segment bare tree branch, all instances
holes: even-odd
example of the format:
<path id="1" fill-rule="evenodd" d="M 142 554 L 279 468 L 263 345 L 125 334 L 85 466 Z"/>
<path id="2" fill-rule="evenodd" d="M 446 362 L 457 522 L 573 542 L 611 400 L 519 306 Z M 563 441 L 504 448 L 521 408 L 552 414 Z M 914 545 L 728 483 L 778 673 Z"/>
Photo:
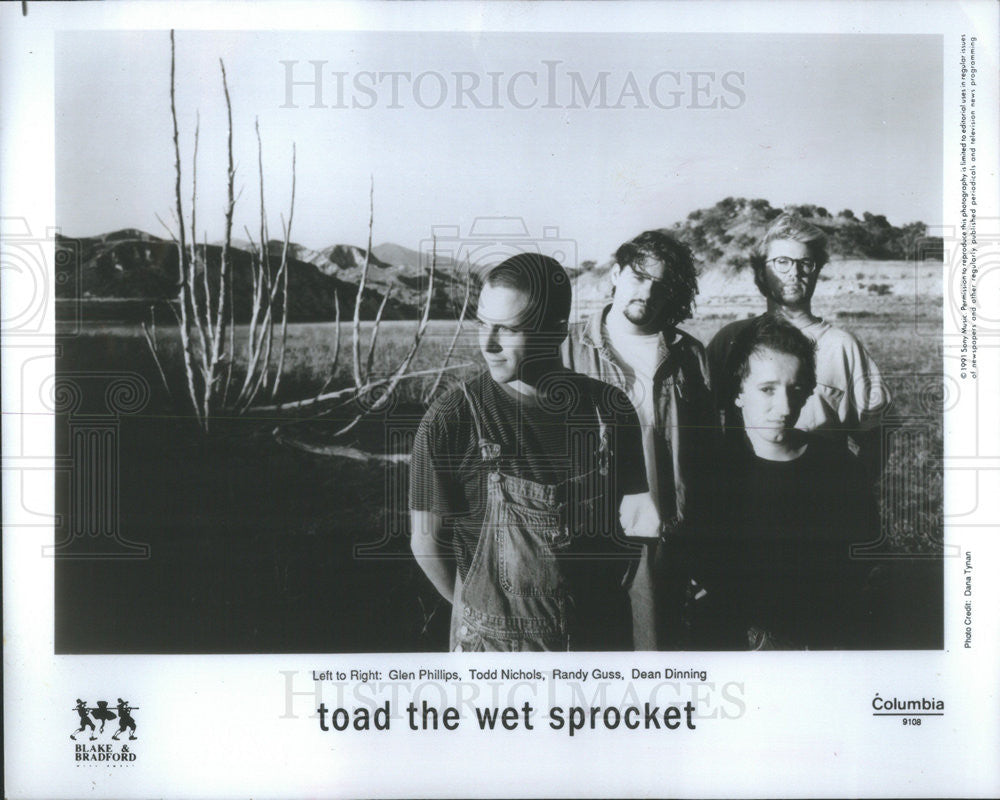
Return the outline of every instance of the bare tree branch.
<path id="1" fill-rule="evenodd" d="M 359 390 L 368 378 L 361 373 L 360 345 L 360 312 L 370 264 L 374 212 L 373 207 L 373 196 L 374 186 L 373 175 L 370 179 L 370 209 L 368 231 L 368 245 L 366 251 L 355 302 L 352 333 L 352 354 L 353 376 L 355 385 Z"/>
<path id="2" fill-rule="evenodd" d="M 198 153 L 200 130 L 200 112 L 196 112 L 196 123 L 194 137 L 192 168 L 191 221 L 191 261 L 193 278 L 198 266 L 196 213 L 197 199 L 197 175 Z M 191 300 L 203 351 L 203 365 L 206 370 L 210 362 L 210 329 L 205 323 L 206 315 L 203 308 L 199 306 L 199 300 L 197 292 L 193 287 Z M 202 276 L 203 288 L 206 299 L 202 303 L 208 303 L 207 249 L 207 233 L 205 233 L 205 246 L 203 250 Z M 209 395 L 206 391 L 206 402 Z"/>
<path id="3" fill-rule="evenodd" d="M 207 231 L 203 231 L 203 241 L 201 262 L 202 270 L 202 293 L 201 305 L 196 314 L 199 327 L 203 332 L 205 352 L 204 359 L 206 373 L 210 376 L 214 375 L 217 348 L 214 337 L 215 333 L 212 323 L 211 302 L 211 293 L 209 279 Z M 200 129 L 200 113 L 197 114 L 194 145 L 192 191 L 192 263 L 197 265 L 196 236 L 197 171 L 198 146 Z M 206 406 L 210 401 L 211 392 L 206 392 Z M 211 378 L 207 380 L 211 385 Z"/>
<path id="4" fill-rule="evenodd" d="M 387 289 L 378 309 L 375 318 L 370 337 L 369 346 L 366 354 L 364 375 L 367 380 L 371 373 L 376 345 L 380 326 L 385 308 L 392 292 L 391 284 Z"/>
<path id="5" fill-rule="evenodd" d="M 161 225 L 166 231 L 170 237 L 173 242 L 177 243 L 177 237 L 174 232 L 163 220 L 157 212 L 154 212 L 154 215 Z"/>
<path id="6" fill-rule="evenodd" d="M 188 328 L 187 309 L 188 301 L 183 287 L 188 285 L 188 272 L 186 239 L 183 215 L 181 188 L 181 163 L 175 94 L 175 33 L 171 28 L 170 106 L 173 130 L 173 140 L 175 155 L 175 196 L 179 235 L 177 241 L 177 246 L 182 287 L 179 294 L 180 326 L 184 364 L 189 396 L 198 422 L 204 427 L 205 421 L 201 419 L 201 412 L 194 380 L 193 365 L 194 360 Z"/>
<path id="7" fill-rule="evenodd" d="M 304 400 L 265 405 L 253 406 L 247 410 L 254 413 L 269 412 L 279 412 L 304 409 L 319 404 L 350 397 L 357 391 L 355 386 L 349 386 L 341 389 L 326 393 Z M 401 379 L 411 379 L 437 373 L 441 368 L 435 367 L 406 373 Z M 372 381 L 361 387 L 362 394 L 392 381 L 394 376 Z M 458 370 L 473 366 L 473 362 L 463 362 L 448 367 L 447 370 Z"/>
<path id="8" fill-rule="evenodd" d="M 385 389 L 375 402 L 370 407 L 365 409 L 349 423 L 334 434 L 336 436 L 342 435 L 350 430 L 360 422 L 368 414 L 380 411 L 386 407 L 400 381 L 406 376 L 411 363 L 417 351 L 425 333 L 432 303 L 436 269 L 436 237 L 433 241 L 432 262 L 428 284 L 427 298 L 422 316 L 415 332 L 414 341 L 409 350 L 397 369 L 387 381 L 380 381 L 377 385 L 384 385 Z M 361 397 L 363 393 L 359 391 L 357 397 Z"/>
<path id="9" fill-rule="evenodd" d="M 258 159 L 260 202 L 260 225 L 261 255 L 265 284 L 270 290 L 271 284 L 269 233 L 266 214 L 264 184 L 264 174 L 262 160 L 262 143 L 259 124 L 259 118 L 255 118 L 255 130 L 258 143 Z"/>
<path id="10" fill-rule="evenodd" d="M 269 355 L 269 345 L 265 345 L 265 340 L 269 341 L 269 324 L 272 302 L 263 303 L 263 298 L 271 294 L 271 283 L 268 240 L 264 191 L 264 178 L 262 156 L 262 142 L 259 125 L 259 117 L 255 121 L 255 129 L 258 147 L 258 158 L 260 233 L 260 255 L 256 264 L 254 286 L 253 302 L 247 340 L 247 370 L 242 387 L 238 395 L 236 403 L 237 411 L 247 408 L 252 402 L 254 394 L 259 390 L 261 382 L 257 379 L 257 370 L 262 352 L 266 347 Z"/>
<path id="11" fill-rule="evenodd" d="M 252 254 L 256 257 L 257 253 L 257 249 L 253 239 L 253 237 L 248 228 L 244 224 L 243 229 L 247 237 L 248 246 L 249 246 Z"/>
<path id="12" fill-rule="evenodd" d="M 159 353 L 156 330 L 155 319 L 155 306 L 151 304 L 149 308 L 150 318 L 150 327 L 142 322 L 141 327 L 152 355 L 160 377 L 169 399 L 173 402 L 173 396 L 163 368 L 162 361 Z"/>
<path id="13" fill-rule="evenodd" d="M 330 385 L 334 381 L 339 360 L 341 341 L 341 316 L 338 291 L 334 290 L 335 326 L 334 356 L 329 369 L 329 375 L 317 394 L 317 396 L 321 395 Z"/>
<path id="14" fill-rule="evenodd" d="M 182 324 L 181 323 L 181 317 L 177 307 L 175 307 L 175 304 L 179 304 L 176 298 L 171 301 L 168 301 L 167 306 L 170 310 L 174 318 L 178 325 Z"/>
<path id="15" fill-rule="evenodd" d="M 271 393 L 272 399 L 277 395 L 283 370 L 285 352 L 287 341 L 288 299 L 288 251 L 295 205 L 296 177 L 296 148 L 293 142 L 292 163 L 292 183 L 289 216 L 287 228 L 282 220 L 284 231 L 284 240 L 281 265 L 283 305 L 281 327 L 281 338 L 278 361 L 274 385 Z"/>
<path id="16" fill-rule="evenodd" d="M 206 424 L 209 415 L 206 407 L 209 395 L 210 377 L 207 371 L 208 360 L 207 344 L 203 316 L 199 303 L 196 281 L 196 275 L 198 263 L 197 252 L 197 236 L 195 210 L 195 201 L 197 189 L 197 154 L 200 119 L 195 128 L 192 191 L 192 212 L 190 234 L 191 243 L 187 275 L 187 290 L 185 294 L 189 304 L 191 314 L 190 319 L 201 350 L 195 352 L 196 365 L 201 373 L 205 390 L 201 398 L 203 410 L 203 424 Z"/>
<path id="17" fill-rule="evenodd" d="M 312 454 L 345 458 L 364 462 L 375 461 L 389 463 L 408 463 L 410 459 L 410 453 L 383 454 L 379 453 L 369 453 L 356 448 L 340 445 L 322 445 L 314 444 L 290 437 L 279 428 L 275 428 L 273 435 L 278 442 Z"/>
<path id="18" fill-rule="evenodd" d="M 442 370 L 436 378 L 430 390 L 424 395 L 423 400 L 425 404 L 429 404 L 433 398 L 439 387 L 442 379 L 444 370 L 451 358 L 462 330 L 463 324 L 466 316 L 471 294 L 471 263 L 467 262 L 468 270 L 466 277 L 466 284 L 463 304 L 454 333 L 446 353 L 442 366 Z"/>
<path id="19" fill-rule="evenodd" d="M 220 57 L 219 61 L 227 114 L 227 200 L 223 243 L 220 258 L 220 269 L 215 314 L 213 360 L 218 363 L 220 356 L 220 349 L 226 333 L 226 321 L 225 308 L 228 300 L 231 324 L 232 306 L 232 289 L 229 265 L 233 220 L 235 204 L 234 192 L 235 172 L 233 157 L 233 131 L 231 102 L 224 62 Z M 230 343 L 223 388 L 222 406 L 225 406 L 232 372 L 232 363 L 234 359 L 233 325 L 229 324 Z"/>
<path id="20" fill-rule="evenodd" d="M 262 388 L 266 388 L 270 370 L 274 324 L 273 315 L 277 293 L 280 287 L 283 274 L 287 272 L 287 262 L 284 261 L 267 295 L 266 303 L 262 302 L 260 306 L 263 316 L 257 340 L 254 344 L 254 349 L 251 367 L 248 371 L 248 379 L 256 373 L 256 379 L 251 380 L 246 391 L 242 392 L 237 404 L 237 410 L 240 414 L 246 411 Z M 263 366 L 258 367 L 262 348 L 263 350 Z"/>

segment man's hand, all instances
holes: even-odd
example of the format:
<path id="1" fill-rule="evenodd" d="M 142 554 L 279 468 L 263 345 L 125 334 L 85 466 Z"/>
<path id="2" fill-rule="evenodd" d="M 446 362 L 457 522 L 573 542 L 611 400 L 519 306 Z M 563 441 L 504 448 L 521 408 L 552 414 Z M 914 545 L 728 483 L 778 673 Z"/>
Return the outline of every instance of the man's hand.
<path id="1" fill-rule="evenodd" d="M 455 588 L 455 566 L 448 550 L 441 540 L 442 519 L 434 512 L 420 511 L 411 511 L 411 549 L 418 564 L 435 587 L 448 602 L 453 602 Z"/>
<path id="2" fill-rule="evenodd" d="M 658 538 L 660 531 L 661 519 L 650 494 L 646 493 L 623 496 L 620 509 L 620 519 L 625 535 L 631 538 L 652 540 Z"/>

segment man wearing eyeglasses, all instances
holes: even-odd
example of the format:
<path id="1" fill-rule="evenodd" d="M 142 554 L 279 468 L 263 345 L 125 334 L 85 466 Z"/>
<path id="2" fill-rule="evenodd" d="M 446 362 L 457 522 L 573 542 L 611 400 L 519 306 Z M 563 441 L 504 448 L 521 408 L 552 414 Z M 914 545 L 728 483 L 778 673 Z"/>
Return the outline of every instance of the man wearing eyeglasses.
<path id="1" fill-rule="evenodd" d="M 817 227 L 795 215 L 784 213 L 778 217 L 765 234 L 761 252 L 751 258 L 756 285 L 767 300 L 767 311 L 793 324 L 816 344 L 816 388 L 801 411 L 796 426 L 799 430 L 820 432 L 842 441 L 866 463 L 874 480 L 880 468 L 879 422 L 891 398 L 877 365 L 866 349 L 854 335 L 831 325 L 812 313 L 811 302 L 820 271 L 828 259 L 825 234 Z M 728 360 L 734 340 L 753 320 L 747 319 L 732 323 L 722 328 L 708 346 L 708 357 L 713 378 L 726 374 Z M 723 403 L 720 408 L 727 431 L 742 429 L 742 422 L 738 410 Z"/>
<path id="2" fill-rule="evenodd" d="M 676 326 L 690 317 L 697 288 L 696 272 L 690 249 L 663 231 L 654 230 L 643 233 L 618 248 L 611 271 L 612 299 L 602 312 L 572 328 L 563 359 L 571 369 L 595 377 L 627 392 L 638 413 L 643 435 L 643 453 L 651 494 L 661 518 L 661 539 L 646 546 L 633 589 L 633 614 L 648 616 L 636 629 L 656 632 L 653 638 L 637 643 L 637 649 L 680 649 L 686 646 L 680 614 L 689 581 L 682 575 L 670 544 L 683 536 L 699 516 L 699 499 L 704 497 L 706 468 L 711 458 L 714 418 L 708 384 L 708 365 L 702 344 Z M 635 602 L 641 586 L 647 589 L 643 603 Z"/>

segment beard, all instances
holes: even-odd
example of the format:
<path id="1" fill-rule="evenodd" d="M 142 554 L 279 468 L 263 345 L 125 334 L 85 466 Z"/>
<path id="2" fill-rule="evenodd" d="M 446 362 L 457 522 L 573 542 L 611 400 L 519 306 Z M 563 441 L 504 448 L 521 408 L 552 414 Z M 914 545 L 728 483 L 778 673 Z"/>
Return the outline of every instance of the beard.
<path id="1" fill-rule="evenodd" d="M 765 295 L 780 305 L 798 305 L 810 301 L 814 290 L 814 282 L 807 278 L 785 281 L 773 276 L 768 282 L 767 287 L 768 291 Z"/>
<path id="2" fill-rule="evenodd" d="M 628 303 L 623 311 L 624 317 L 630 322 L 635 325 L 642 326 L 649 324 L 654 320 L 657 312 L 648 302 L 639 300 L 633 300 Z"/>
<path id="3" fill-rule="evenodd" d="M 785 284 L 781 286 L 777 294 L 780 299 L 786 302 L 797 302 L 806 298 L 807 291 L 807 287 L 800 283 L 793 284 Z"/>

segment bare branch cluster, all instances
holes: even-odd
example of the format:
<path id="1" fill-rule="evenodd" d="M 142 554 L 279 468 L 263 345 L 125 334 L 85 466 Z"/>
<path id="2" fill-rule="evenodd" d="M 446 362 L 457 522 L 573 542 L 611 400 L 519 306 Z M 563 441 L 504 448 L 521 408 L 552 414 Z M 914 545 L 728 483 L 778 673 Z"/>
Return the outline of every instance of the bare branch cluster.
<path id="1" fill-rule="evenodd" d="M 421 370 L 412 370 L 412 364 L 427 331 L 434 294 L 434 287 L 437 274 L 437 250 L 434 242 L 422 314 L 415 328 L 413 340 L 404 356 L 394 368 L 377 377 L 373 375 L 374 356 L 377 350 L 381 325 L 391 289 L 387 290 L 381 301 L 372 325 L 365 356 L 361 356 L 363 341 L 361 311 L 370 268 L 374 218 L 374 180 L 370 182 L 368 239 L 353 311 L 351 327 L 351 385 L 332 391 L 326 391 L 335 380 L 341 349 L 341 320 L 338 299 L 335 294 L 336 329 L 333 361 L 330 367 L 330 375 L 316 396 L 305 400 L 254 406 L 253 411 L 271 413 L 312 411 L 317 412 L 333 403 L 339 406 L 351 405 L 355 410 L 351 419 L 334 433 L 335 437 L 345 434 L 367 417 L 387 409 L 402 380 L 434 376 L 432 386 L 423 396 L 424 403 L 428 403 L 439 388 L 444 372 L 469 367 L 468 362 L 449 366 L 469 305 L 471 286 L 471 273 L 466 283 L 464 304 L 442 366 Z M 281 441 L 291 442 L 286 435 Z"/>
<path id="2" fill-rule="evenodd" d="M 196 122 L 192 160 L 190 223 L 186 222 L 182 193 L 183 174 L 176 100 L 176 60 L 175 35 L 171 30 L 170 104 L 175 161 L 175 232 L 161 220 L 178 248 L 179 280 L 169 306 L 176 319 L 181 342 L 186 398 L 200 427 L 208 432 L 213 416 L 223 411 L 242 413 L 265 391 L 273 398 L 279 389 L 287 332 L 288 302 L 288 252 L 295 199 L 296 177 L 296 156 L 294 143 L 292 154 L 292 192 L 287 224 L 282 218 L 284 244 L 279 265 L 274 270 L 271 265 L 264 200 L 262 142 L 257 124 L 258 162 L 260 185 L 260 239 L 258 245 L 252 245 L 251 266 L 252 295 L 245 355 L 246 370 L 237 389 L 234 383 L 235 340 L 232 244 L 232 229 L 236 200 L 232 108 L 225 63 L 219 60 L 223 93 L 227 112 L 227 195 L 224 230 L 217 280 L 212 281 L 206 233 L 201 246 L 197 245 L 198 151 L 201 121 Z M 152 309 L 150 323 L 142 328 L 163 384 L 172 395 L 156 337 L 155 320 Z M 280 340 L 276 348 L 273 343 L 276 323 L 280 323 Z"/>
<path id="3" fill-rule="evenodd" d="M 244 227 L 250 246 L 250 306 L 239 371 L 235 369 L 237 348 L 235 325 L 232 229 L 236 201 L 232 107 L 224 61 L 219 61 L 223 93 L 227 112 L 227 191 L 224 232 L 217 278 L 211 276 L 206 232 L 201 247 L 197 244 L 198 162 L 200 116 L 196 122 L 193 141 L 190 213 L 186 219 L 182 193 L 183 174 L 175 88 L 176 59 L 174 34 L 171 30 L 170 99 L 175 168 L 173 217 L 177 232 L 161 220 L 177 247 L 180 277 L 168 305 L 176 319 L 180 336 L 184 376 L 182 393 L 199 426 L 208 433 L 213 417 L 221 413 L 325 411 L 331 403 L 352 408 L 351 418 L 334 436 L 346 434 L 367 416 L 387 409 L 402 380 L 435 375 L 433 383 L 422 399 L 427 403 L 439 389 L 444 372 L 469 366 L 465 364 L 449 366 L 469 305 L 470 283 L 467 279 L 463 308 L 443 364 L 433 369 L 412 371 L 412 365 L 428 327 L 437 276 L 437 248 L 434 242 L 423 309 L 409 348 L 396 366 L 377 376 L 374 372 L 380 329 L 392 288 L 382 296 L 362 358 L 361 312 L 370 271 L 374 221 L 374 179 L 370 182 L 368 238 L 351 320 L 351 385 L 328 392 L 336 379 L 341 350 L 341 318 L 339 293 L 334 293 L 336 327 L 333 359 L 327 380 L 314 398 L 277 403 L 284 365 L 288 334 L 290 246 L 296 194 L 296 149 L 293 143 L 291 165 L 291 196 L 287 221 L 281 216 L 282 240 L 280 263 L 273 264 L 266 210 L 262 142 L 259 120 L 255 121 L 259 187 L 259 226 L 257 239 Z M 178 394 L 168 379 L 157 337 L 154 310 L 150 308 L 150 322 L 141 326 L 163 384 L 171 398 Z"/>

